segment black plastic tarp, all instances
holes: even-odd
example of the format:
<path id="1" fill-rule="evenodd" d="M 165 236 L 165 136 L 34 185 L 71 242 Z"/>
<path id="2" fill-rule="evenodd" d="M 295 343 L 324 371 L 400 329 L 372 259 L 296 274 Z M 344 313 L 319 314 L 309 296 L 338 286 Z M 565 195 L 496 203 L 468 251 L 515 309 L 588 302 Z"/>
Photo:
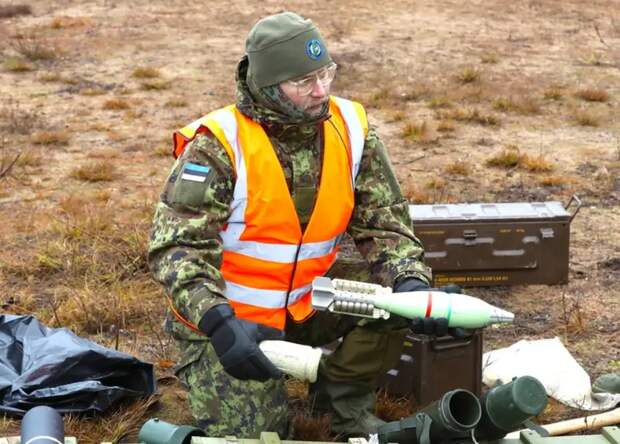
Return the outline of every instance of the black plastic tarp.
<path id="1" fill-rule="evenodd" d="M 152 364 L 143 362 L 130 355 L 109 349 L 77 336 L 67 329 L 47 327 L 31 316 L 0 315 L 0 412 L 20 415 L 36 405 L 48 405 L 63 413 L 73 412 L 102 411 L 121 399 L 148 396 L 155 392 L 156 386 Z"/>

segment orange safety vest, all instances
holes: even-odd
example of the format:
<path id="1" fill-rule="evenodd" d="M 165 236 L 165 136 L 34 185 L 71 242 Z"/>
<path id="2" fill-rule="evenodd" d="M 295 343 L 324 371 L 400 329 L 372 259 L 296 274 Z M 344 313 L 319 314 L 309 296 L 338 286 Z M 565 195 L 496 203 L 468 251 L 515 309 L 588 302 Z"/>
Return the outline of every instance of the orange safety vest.
<path id="1" fill-rule="evenodd" d="M 238 317 L 280 329 L 284 329 L 287 311 L 296 322 L 302 322 L 313 314 L 311 302 L 311 283 L 315 277 L 324 275 L 336 259 L 339 242 L 348 225 L 354 206 L 354 186 L 368 129 L 365 111 L 360 104 L 336 97 L 330 97 L 330 118 L 323 123 L 324 141 L 322 172 L 314 209 L 303 234 L 279 159 L 267 135 L 260 125 L 243 114 L 233 105 L 214 111 L 192 123 L 174 134 L 174 153 L 177 157 L 198 133 L 208 130 L 221 142 L 230 157 L 236 177 L 230 217 L 220 233 L 223 244 L 223 260 L 220 270 L 226 283 L 225 294 Z"/>

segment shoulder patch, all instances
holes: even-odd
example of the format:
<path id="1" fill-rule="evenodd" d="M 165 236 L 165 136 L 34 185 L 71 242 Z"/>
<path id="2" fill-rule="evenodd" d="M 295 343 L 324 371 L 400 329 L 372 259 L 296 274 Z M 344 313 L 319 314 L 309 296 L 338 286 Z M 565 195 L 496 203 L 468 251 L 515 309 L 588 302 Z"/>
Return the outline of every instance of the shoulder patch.
<path id="1" fill-rule="evenodd" d="M 211 166 L 205 166 L 192 163 L 188 162 L 183 167 L 181 175 L 181 180 L 202 183 L 206 181 L 208 177 L 211 170 Z"/>

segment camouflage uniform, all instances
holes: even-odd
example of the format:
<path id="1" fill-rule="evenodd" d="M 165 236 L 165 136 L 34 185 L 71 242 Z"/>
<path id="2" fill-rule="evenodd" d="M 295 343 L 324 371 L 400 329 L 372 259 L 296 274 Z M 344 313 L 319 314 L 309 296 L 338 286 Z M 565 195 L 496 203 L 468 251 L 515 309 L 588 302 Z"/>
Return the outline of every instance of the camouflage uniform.
<path id="1" fill-rule="evenodd" d="M 175 163 L 157 206 L 150 242 L 149 263 L 155 278 L 163 284 L 178 313 L 196 326 L 208 309 L 225 301 L 223 280 L 219 270 L 222 260 L 222 244 L 218 234 L 230 214 L 234 187 L 233 167 L 224 149 L 214 136 L 202 133 L 194 139 Z M 179 344 L 182 356 L 176 372 L 188 386 L 191 409 L 199 424 L 212 436 L 235 435 L 245 437 L 258 437 L 261 430 L 272 430 L 286 436 L 287 411 L 282 379 L 263 382 L 235 380 L 224 371 L 206 337 L 193 332 L 169 315 L 166 324 Z M 402 196 L 384 146 L 372 126 L 367 136 L 355 189 L 355 208 L 347 230 L 367 262 L 376 281 L 390 286 L 397 280 L 409 276 L 429 282 L 431 272 L 423 263 L 423 249 L 413 233 L 406 200 Z M 302 226 L 309 221 L 319 180 L 322 144 L 319 124 L 322 119 L 306 124 L 300 124 L 304 117 L 295 113 L 277 87 L 255 93 L 246 83 L 247 58 L 239 63 L 237 78 L 237 106 L 240 111 L 262 124 L 276 150 Z M 397 358 L 403 332 L 400 326 L 385 322 L 361 322 L 357 319 L 325 313 L 318 313 L 303 325 L 287 321 L 286 340 L 314 345 L 324 345 L 343 335 L 345 339 L 337 351 L 322 361 L 320 371 L 324 380 L 358 384 L 364 403 L 372 403 L 374 379 Z M 203 184 L 177 180 L 186 162 L 211 166 L 211 173 Z"/>

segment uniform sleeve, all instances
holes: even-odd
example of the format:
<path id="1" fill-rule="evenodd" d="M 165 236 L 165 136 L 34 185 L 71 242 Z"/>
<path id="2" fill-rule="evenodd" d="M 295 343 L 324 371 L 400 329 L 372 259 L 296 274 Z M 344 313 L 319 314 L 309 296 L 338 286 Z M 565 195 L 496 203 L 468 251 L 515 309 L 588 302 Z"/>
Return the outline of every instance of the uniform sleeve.
<path id="1" fill-rule="evenodd" d="M 177 312 L 197 326 L 205 312 L 214 305 L 225 303 L 223 279 L 219 270 L 222 260 L 222 244 L 218 234 L 228 218 L 233 194 L 233 170 L 228 154 L 213 135 L 203 133 L 198 135 L 188 146 L 176 162 L 168 178 L 155 212 L 150 239 L 148 255 L 149 266 L 154 277 L 163 285 Z"/>
<path id="2" fill-rule="evenodd" d="M 429 283 L 431 279 L 431 271 L 424 263 L 424 252 L 420 241 L 415 237 L 408 209 L 408 203 L 403 196 L 385 148 L 374 128 L 371 127 L 366 138 L 355 189 L 355 208 L 347 230 L 361 253 L 369 263 L 372 273 L 377 276 L 383 285 L 391 286 L 397 281 L 406 277 L 414 277 Z"/>

